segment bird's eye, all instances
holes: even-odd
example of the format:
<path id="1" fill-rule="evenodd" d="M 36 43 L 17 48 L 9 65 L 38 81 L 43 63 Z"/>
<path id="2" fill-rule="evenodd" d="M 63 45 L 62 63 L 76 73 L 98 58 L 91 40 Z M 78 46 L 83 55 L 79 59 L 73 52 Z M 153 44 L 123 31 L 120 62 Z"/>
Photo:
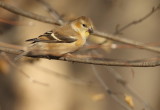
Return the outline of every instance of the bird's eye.
<path id="1" fill-rule="evenodd" d="M 86 28 L 88 26 L 86 24 L 82 24 L 82 26 Z"/>

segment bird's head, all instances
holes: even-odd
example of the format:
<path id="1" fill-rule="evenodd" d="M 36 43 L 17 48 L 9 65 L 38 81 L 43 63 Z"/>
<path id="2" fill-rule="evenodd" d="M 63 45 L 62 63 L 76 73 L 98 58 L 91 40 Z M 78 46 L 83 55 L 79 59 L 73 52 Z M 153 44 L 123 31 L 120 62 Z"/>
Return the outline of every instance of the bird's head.
<path id="1" fill-rule="evenodd" d="M 93 34 L 93 27 L 92 22 L 88 17 L 82 16 L 72 21 L 71 24 L 72 28 L 77 32 L 83 37 L 88 37 L 92 32 Z"/>

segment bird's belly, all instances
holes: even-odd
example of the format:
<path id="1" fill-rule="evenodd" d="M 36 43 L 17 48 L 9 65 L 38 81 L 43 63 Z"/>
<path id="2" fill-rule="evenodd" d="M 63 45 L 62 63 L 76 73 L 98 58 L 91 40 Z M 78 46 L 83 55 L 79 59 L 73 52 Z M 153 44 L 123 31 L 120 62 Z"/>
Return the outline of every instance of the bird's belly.
<path id="1" fill-rule="evenodd" d="M 50 49 L 51 53 L 61 55 L 68 53 L 73 52 L 79 49 L 81 47 L 75 46 L 74 42 L 73 44 L 71 43 L 66 43 L 64 44 L 53 44 L 56 46 L 50 46 L 49 51 Z"/>
<path id="2" fill-rule="evenodd" d="M 77 45 L 76 46 L 76 42 L 72 42 L 74 43 L 62 43 L 64 44 L 60 43 L 38 43 L 34 46 L 33 46 L 32 50 L 32 54 L 33 52 L 35 56 L 37 54 L 43 55 L 47 55 L 60 56 L 64 55 L 64 54 L 73 52 L 77 50 L 83 46 L 84 44 L 84 42 L 81 43 L 83 44 Z M 36 51 L 36 52 L 33 51 L 37 50 Z"/>

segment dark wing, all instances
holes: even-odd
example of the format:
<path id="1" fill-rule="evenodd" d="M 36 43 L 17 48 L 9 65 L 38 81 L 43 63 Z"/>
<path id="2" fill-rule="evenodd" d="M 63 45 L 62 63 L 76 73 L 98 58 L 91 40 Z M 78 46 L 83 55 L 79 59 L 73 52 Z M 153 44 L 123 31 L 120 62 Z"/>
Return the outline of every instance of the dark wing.
<path id="1" fill-rule="evenodd" d="M 71 36 L 67 36 L 60 34 L 56 32 L 55 33 L 52 31 L 48 31 L 50 32 L 47 32 L 42 35 L 41 35 L 37 38 L 30 39 L 26 40 L 26 41 L 34 43 L 38 42 L 51 43 L 71 43 L 76 41 L 77 39 L 76 38 Z"/>

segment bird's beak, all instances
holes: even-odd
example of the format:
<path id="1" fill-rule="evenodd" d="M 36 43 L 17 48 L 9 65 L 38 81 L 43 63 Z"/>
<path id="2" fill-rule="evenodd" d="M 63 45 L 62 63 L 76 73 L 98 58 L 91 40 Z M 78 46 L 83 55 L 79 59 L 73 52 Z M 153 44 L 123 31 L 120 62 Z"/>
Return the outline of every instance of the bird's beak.
<path id="1" fill-rule="evenodd" d="M 90 28 L 88 31 L 90 34 L 93 33 L 93 28 Z"/>

